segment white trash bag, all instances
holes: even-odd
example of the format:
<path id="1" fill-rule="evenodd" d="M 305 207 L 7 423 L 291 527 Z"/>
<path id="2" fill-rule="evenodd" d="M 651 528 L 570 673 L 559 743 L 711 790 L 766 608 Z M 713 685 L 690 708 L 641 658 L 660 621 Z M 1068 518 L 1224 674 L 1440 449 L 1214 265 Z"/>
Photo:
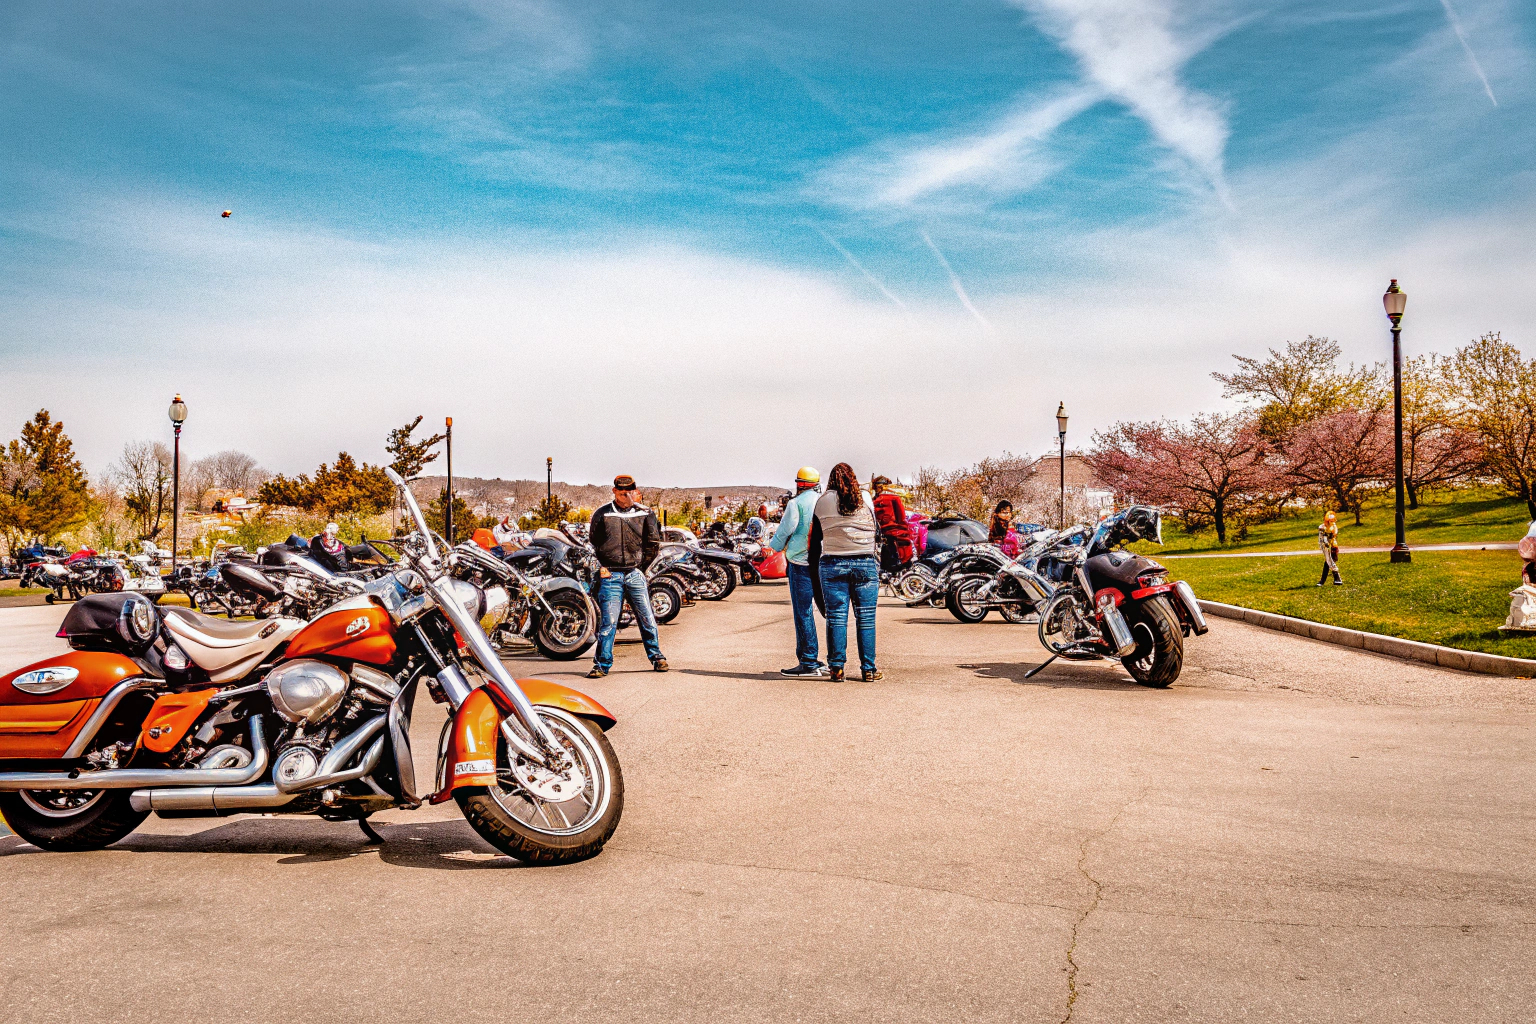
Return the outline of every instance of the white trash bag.
<path id="1" fill-rule="evenodd" d="M 1512 629 L 1536 630 L 1536 587 L 1526 584 L 1511 592 L 1511 606 L 1505 628 Z"/>

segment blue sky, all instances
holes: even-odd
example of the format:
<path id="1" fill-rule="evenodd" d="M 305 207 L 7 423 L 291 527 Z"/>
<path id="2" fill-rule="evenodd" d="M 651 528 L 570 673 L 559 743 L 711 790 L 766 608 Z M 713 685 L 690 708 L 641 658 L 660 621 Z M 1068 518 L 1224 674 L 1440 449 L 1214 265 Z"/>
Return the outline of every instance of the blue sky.
<path id="1" fill-rule="evenodd" d="M 863 474 L 1047 448 L 1057 400 L 1067 401 L 1078 440 L 1118 419 L 1185 414 L 1222 405 L 1208 372 L 1245 353 L 1310 333 L 1336 336 L 1355 360 L 1382 358 L 1381 288 L 1393 275 L 1410 289 L 1409 350 L 1448 349 L 1492 328 L 1524 346 L 1523 303 L 1533 265 L 1532 7 L 1520 3 L 1420 0 L 1339 12 L 1337 4 L 1150 0 L 964 0 L 948 3 L 307 2 L 252 5 L 11 3 L 0 9 L 0 299 L 11 312 L 0 325 L 0 420 L 16 423 L 41 404 L 65 418 L 93 469 L 107 464 L 127 439 L 159 434 L 170 391 L 188 394 L 196 452 L 241 446 L 275 469 L 303 470 L 342 447 L 375 459 L 388 426 L 418 413 L 455 416 L 468 472 L 535 476 L 545 454 L 557 454 L 571 479 L 601 479 L 618 467 L 663 484 L 780 479 L 802 463 L 849 459 Z"/>

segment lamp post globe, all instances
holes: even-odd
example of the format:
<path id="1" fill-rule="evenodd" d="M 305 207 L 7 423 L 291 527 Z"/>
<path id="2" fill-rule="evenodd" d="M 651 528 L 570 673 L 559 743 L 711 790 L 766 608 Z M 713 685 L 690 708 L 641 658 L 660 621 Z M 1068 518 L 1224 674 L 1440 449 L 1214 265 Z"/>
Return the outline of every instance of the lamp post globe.
<path id="1" fill-rule="evenodd" d="M 173 447 L 172 553 L 172 561 L 171 565 L 173 576 L 176 570 L 179 533 L 179 441 L 182 428 L 188 414 L 187 406 L 178 392 L 173 398 L 168 410 L 168 416 L 173 425 L 174 436 Z"/>
<path id="2" fill-rule="evenodd" d="M 1056 415 L 1056 420 L 1058 428 L 1059 450 L 1059 529 L 1064 529 L 1065 511 L 1065 440 L 1067 429 L 1068 417 L 1063 400 L 1059 405 Z"/>
<path id="3" fill-rule="evenodd" d="M 1390 554 L 1391 563 L 1410 563 L 1412 559 L 1405 535 L 1405 497 L 1400 333 L 1407 297 L 1396 279 L 1392 279 L 1383 297 L 1383 306 L 1389 320 L 1393 341 L 1394 442 L 1395 456 L 1395 543 Z"/>

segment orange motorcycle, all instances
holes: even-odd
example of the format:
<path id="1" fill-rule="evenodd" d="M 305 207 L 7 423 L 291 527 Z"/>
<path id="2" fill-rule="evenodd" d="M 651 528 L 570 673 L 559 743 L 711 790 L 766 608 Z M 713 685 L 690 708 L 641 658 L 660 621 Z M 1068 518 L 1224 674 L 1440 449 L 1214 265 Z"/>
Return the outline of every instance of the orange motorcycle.
<path id="1" fill-rule="evenodd" d="M 253 812 L 309 814 L 336 821 L 355 821 L 378 842 L 366 819 L 376 811 L 455 800 L 472 827 L 493 846 L 518 859 L 543 865 L 581 859 L 598 853 L 619 824 L 624 796 L 620 766 L 605 733 L 616 721 L 594 698 L 548 681 L 512 679 L 479 624 L 485 598 L 480 589 L 452 577 L 456 552 L 441 553 L 408 487 L 391 471 L 417 526 L 392 571 L 307 622 L 289 618 L 231 622 L 177 607 L 158 608 L 139 593 L 92 595 L 73 606 L 60 631 L 74 649 L 0 678 L 0 812 L 18 836 L 46 850 L 95 850 L 124 838 L 152 812 L 164 817 L 201 817 Z M 408 730 L 418 686 L 451 709 L 439 742 L 436 777 L 427 793 L 418 789 Z"/>

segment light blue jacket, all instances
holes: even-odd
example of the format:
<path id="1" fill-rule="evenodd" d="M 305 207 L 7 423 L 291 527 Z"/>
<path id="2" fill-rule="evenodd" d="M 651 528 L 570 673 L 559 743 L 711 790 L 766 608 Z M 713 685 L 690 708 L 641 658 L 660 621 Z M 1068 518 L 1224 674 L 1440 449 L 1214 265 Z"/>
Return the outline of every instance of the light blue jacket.
<path id="1" fill-rule="evenodd" d="M 808 540 L 813 520 L 814 505 L 820 496 L 812 487 L 799 493 L 786 507 L 782 519 L 769 545 L 774 550 L 784 552 L 788 561 L 801 566 L 808 566 Z"/>

